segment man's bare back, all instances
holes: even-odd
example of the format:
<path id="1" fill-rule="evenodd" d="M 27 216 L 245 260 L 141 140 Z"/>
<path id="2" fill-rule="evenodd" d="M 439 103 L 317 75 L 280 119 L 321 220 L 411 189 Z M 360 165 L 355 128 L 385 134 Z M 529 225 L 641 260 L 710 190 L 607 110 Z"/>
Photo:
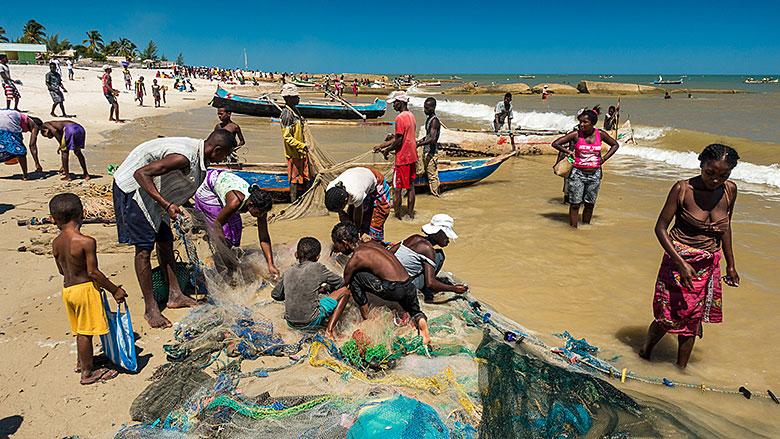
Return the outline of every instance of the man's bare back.
<path id="1" fill-rule="evenodd" d="M 62 142 L 62 138 L 65 127 L 69 125 L 76 124 L 76 122 L 69 120 L 57 120 L 55 121 L 49 121 L 45 122 L 42 128 L 46 128 L 50 129 L 52 133 L 58 142 Z"/>
<path id="2" fill-rule="evenodd" d="M 405 281 L 409 277 L 407 273 L 396 257 L 381 245 L 372 241 L 360 244 L 354 251 L 353 257 L 348 264 L 348 266 L 354 263 L 354 272 L 363 270 L 368 271 L 380 278 L 389 281 Z"/>

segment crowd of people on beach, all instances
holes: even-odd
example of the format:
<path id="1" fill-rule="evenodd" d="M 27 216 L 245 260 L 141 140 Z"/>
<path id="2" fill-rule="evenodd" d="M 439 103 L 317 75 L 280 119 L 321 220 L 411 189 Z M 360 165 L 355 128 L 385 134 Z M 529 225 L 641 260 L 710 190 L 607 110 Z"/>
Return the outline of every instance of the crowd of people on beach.
<path id="1" fill-rule="evenodd" d="M 186 217 L 182 206 L 189 203 L 204 217 L 216 238 L 228 248 L 240 248 L 243 229 L 240 213 L 247 212 L 255 219 L 260 245 L 270 276 L 278 281 L 271 296 L 285 302 L 285 319 L 291 328 L 306 330 L 324 328 L 327 336 L 335 337 L 336 324 L 351 297 L 364 319 L 368 316 L 370 294 L 399 305 L 419 331 L 425 344 L 432 342 L 418 295 L 426 302 L 433 302 L 437 292 L 465 293 L 468 288 L 437 277 L 444 264 L 444 248 L 457 237 L 452 216 L 436 213 L 419 233 L 392 244 L 385 241 L 385 225 L 392 209 L 397 219 L 415 218 L 415 177 L 426 174 L 432 196 L 440 196 L 437 168 L 440 122 L 436 112 L 436 98 L 424 100 L 425 136 L 417 140 L 416 119 L 408 107 L 409 95 L 397 90 L 386 100 L 397 113 L 394 134 L 372 150 L 394 160 L 391 182 L 379 170 L 365 166 L 349 167 L 328 183 L 324 191 L 325 208 L 339 216 L 331 231 L 331 251 L 350 256 L 340 276 L 318 262 L 323 246 L 315 237 L 301 237 L 295 251 L 296 265 L 284 271 L 276 267 L 267 220 L 273 205 L 272 195 L 227 169 L 208 167 L 227 160 L 247 140 L 227 109 L 217 108 L 218 122 L 206 140 L 178 137 L 152 139 L 135 147 L 114 172 L 112 192 L 119 243 L 135 246 L 134 267 L 145 304 L 144 318 L 154 329 L 172 326 L 161 313 L 152 290 L 151 250 L 155 250 L 169 292 L 167 308 L 193 307 L 197 302 L 183 293 L 178 283 L 171 224 Z M 640 356 L 649 359 L 653 348 L 666 333 L 679 334 L 678 366 L 686 367 L 696 336 L 702 336 L 702 323 L 721 322 L 722 295 L 719 263 L 722 253 L 726 261 L 726 285 L 739 286 L 732 247 L 730 221 L 737 193 L 736 185 L 728 179 L 740 156 L 726 145 L 711 144 L 699 155 L 701 174 L 674 184 L 654 229 L 665 254 L 658 276 L 653 303 L 654 318 Z M 92 336 L 108 332 L 100 289 L 106 290 L 120 303 L 128 294 L 98 270 L 95 240 L 81 233 L 83 207 L 77 195 L 59 194 L 50 200 L 50 215 L 61 232 L 53 244 L 53 254 L 64 280 L 63 296 L 77 344 L 82 385 L 113 378 L 117 373 L 92 364 Z M 580 110 L 574 129 L 551 144 L 570 165 L 565 186 L 571 227 L 578 226 L 580 205 L 584 205 L 581 222 L 590 223 L 599 190 L 603 164 L 613 156 L 620 145 L 608 132 L 616 129 L 619 107 L 609 107 L 603 129 L 596 128 L 601 108 Z M 82 126 L 70 120 L 43 121 L 10 108 L 11 101 L 19 102 L 8 69 L 0 69 L 9 109 L 0 110 L 0 162 L 18 161 L 27 179 L 26 152 L 21 133 L 30 132 L 29 148 L 38 171 L 37 134 L 58 141 L 64 180 L 70 179 L 68 158 L 71 150 L 77 158 L 86 180 L 90 178 L 83 153 L 86 132 Z M 312 187 L 313 176 L 309 165 L 313 147 L 298 107 L 301 97 L 295 84 L 285 82 L 280 92 L 285 102 L 280 119 L 291 201 L 295 202 Z M 54 63 L 44 79 L 52 98 L 52 117 L 57 107 L 65 114 L 62 79 Z M 495 106 L 494 131 L 512 127 L 511 93 Z M 110 105 L 110 120 L 121 121 L 108 65 L 101 77 L 104 94 Z M 192 77 L 228 75 L 212 69 L 184 68 L 174 74 Z M 141 76 L 135 84 L 136 97 L 143 105 L 144 80 Z M 158 106 L 161 89 L 154 79 L 151 90 Z M 402 209 L 404 190 L 407 207 Z"/>

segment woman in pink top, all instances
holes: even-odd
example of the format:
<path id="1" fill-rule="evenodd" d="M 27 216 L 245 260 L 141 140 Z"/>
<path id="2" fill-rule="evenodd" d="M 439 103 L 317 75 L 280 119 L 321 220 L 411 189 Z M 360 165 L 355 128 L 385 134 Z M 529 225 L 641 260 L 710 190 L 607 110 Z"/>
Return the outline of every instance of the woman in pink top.
<path id="1" fill-rule="evenodd" d="M 579 126 L 577 130 L 559 138 L 552 142 L 552 146 L 573 161 L 573 168 L 569 177 L 568 196 L 570 205 L 569 214 L 570 225 L 575 228 L 578 226 L 579 212 L 580 205 L 584 202 L 585 206 L 583 210 L 582 219 L 583 223 L 590 224 L 602 177 L 601 165 L 617 151 L 619 145 L 607 132 L 595 128 L 598 118 L 598 106 L 592 110 L 588 109 L 580 112 L 578 116 Z M 573 152 L 562 146 L 574 141 L 576 142 Z M 610 146 L 609 150 L 602 156 L 602 142 Z"/>

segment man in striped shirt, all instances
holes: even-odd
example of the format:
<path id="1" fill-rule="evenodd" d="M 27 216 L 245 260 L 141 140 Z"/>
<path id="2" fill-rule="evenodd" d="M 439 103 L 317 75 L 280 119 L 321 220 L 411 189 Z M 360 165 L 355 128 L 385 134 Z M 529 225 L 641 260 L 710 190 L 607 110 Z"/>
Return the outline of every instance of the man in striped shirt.
<path id="1" fill-rule="evenodd" d="M 141 144 L 132 151 L 114 173 L 113 198 L 119 242 L 135 246 L 135 268 L 145 303 L 145 318 L 153 328 L 163 328 L 171 326 L 170 321 L 161 314 L 153 294 L 150 258 L 151 252 L 156 246 L 158 258 L 168 285 L 169 293 L 167 308 L 190 307 L 196 303 L 181 292 L 176 275 L 170 221 L 183 214 L 179 205 L 189 200 L 205 178 L 208 163 L 224 161 L 236 147 L 235 135 L 220 129 L 212 132 L 206 140 L 179 137 L 155 139 Z"/>

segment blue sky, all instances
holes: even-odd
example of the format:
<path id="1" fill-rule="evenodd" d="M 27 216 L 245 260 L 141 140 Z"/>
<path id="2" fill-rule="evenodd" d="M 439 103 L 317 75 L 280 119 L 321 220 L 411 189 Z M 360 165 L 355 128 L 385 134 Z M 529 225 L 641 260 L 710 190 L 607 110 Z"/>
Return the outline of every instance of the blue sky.
<path id="1" fill-rule="evenodd" d="M 639 2 L 635 4 L 598 1 L 525 3 L 510 0 L 498 2 L 310 2 L 218 2 L 186 1 L 161 2 L 142 9 L 116 6 L 134 2 L 107 3 L 108 8 L 97 7 L 98 2 L 36 2 L 34 7 L 3 8 L 0 24 L 13 39 L 19 36 L 23 23 L 32 18 L 46 26 L 48 34 L 58 33 L 74 42 L 82 42 L 88 29 L 97 29 L 108 40 L 126 36 L 142 48 L 153 39 L 170 60 L 182 51 L 187 64 L 233 67 L 243 66 L 243 51 L 246 47 L 250 68 L 281 71 L 339 72 L 494 73 L 652 73 L 661 72 L 738 74 L 742 73 L 780 73 L 780 36 L 776 21 L 780 14 L 780 1 L 749 3 L 717 1 Z"/>

